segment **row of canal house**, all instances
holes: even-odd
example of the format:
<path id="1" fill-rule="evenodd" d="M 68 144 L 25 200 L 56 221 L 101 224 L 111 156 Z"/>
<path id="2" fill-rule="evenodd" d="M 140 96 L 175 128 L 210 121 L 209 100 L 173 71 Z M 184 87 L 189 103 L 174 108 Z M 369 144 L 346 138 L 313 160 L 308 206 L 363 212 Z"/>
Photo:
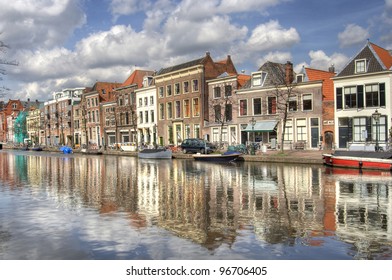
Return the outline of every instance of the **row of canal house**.
<path id="1" fill-rule="evenodd" d="M 206 138 L 213 142 L 221 142 L 230 145 L 259 142 L 268 147 L 290 149 L 296 148 L 315 149 L 374 149 L 377 145 L 387 150 L 390 136 L 392 102 L 391 97 L 392 53 L 368 41 L 338 74 L 332 65 L 327 71 L 304 67 L 296 74 L 291 62 L 281 63 L 267 62 L 249 75 L 238 73 L 229 55 L 223 61 L 214 61 L 208 52 L 201 58 L 156 71 L 136 70 L 122 83 L 97 82 L 92 88 L 68 89 L 55 93 L 52 100 L 46 102 L 40 116 L 39 132 L 36 125 L 27 127 L 29 138 L 36 138 L 41 145 L 55 145 L 64 144 L 78 146 L 88 143 L 92 147 L 110 146 L 116 143 L 135 143 L 142 144 L 179 145 L 185 138 Z M 29 114 L 27 124 L 33 114 Z M 282 141 L 282 134 L 284 125 L 284 136 Z"/>

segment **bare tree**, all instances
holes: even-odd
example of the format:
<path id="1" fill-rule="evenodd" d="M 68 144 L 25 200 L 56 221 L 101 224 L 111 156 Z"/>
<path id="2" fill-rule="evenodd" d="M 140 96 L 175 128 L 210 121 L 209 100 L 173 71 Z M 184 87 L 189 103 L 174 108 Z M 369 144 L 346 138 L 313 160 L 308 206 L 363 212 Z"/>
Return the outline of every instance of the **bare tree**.
<path id="1" fill-rule="evenodd" d="M 232 122 L 232 111 L 233 101 L 231 97 L 231 91 L 229 95 L 226 91 L 224 95 L 222 98 L 217 99 L 213 99 L 210 106 L 212 107 L 211 113 L 212 111 L 213 113 L 214 123 L 218 125 L 219 125 L 220 129 L 219 138 L 219 147 L 222 147 L 223 143 L 223 132 L 225 125 L 226 127 L 231 120 Z"/>
<path id="2" fill-rule="evenodd" d="M 293 66 L 291 62 L 288 62 L 284 65 L 280 65 L 278 71 L 274 71 L 273 76 L 271 80 L 274 86 L 274 90 L 269 93 L 269 96 L 273 98 L 267 102 L 267 109 L 269 114 L 277 114 L 282 121 L 282 127 L 280 151 L 283 153 L 285 135 L 287 122 L 290 115 L 290 111 L 296 111 L 298 107 L 298 94 L 296 91 L 296 84 L 292 82 L 294 81 Z"/>
<path id="3" fill-rule="evenodd" d="M 6 59 L 4 59 L 0 57 L 0 65 L 8 65 L 17 66 L 19 62 L 15 61 L 10 61 Z M 7 49 L 11 48 L 10 47 L 0 40 L 0 54 L 5 54 Z M 0 89 L 0 97 L 5 95 L 5 92 L 10 90 L 10 89 L 4 86 L 1 86 Z M 1 74 L 2 75 L 6 75 L 6 71 L 5 69 L 1 67 L 0 70 L 0 80 L 2 80 Z"/>

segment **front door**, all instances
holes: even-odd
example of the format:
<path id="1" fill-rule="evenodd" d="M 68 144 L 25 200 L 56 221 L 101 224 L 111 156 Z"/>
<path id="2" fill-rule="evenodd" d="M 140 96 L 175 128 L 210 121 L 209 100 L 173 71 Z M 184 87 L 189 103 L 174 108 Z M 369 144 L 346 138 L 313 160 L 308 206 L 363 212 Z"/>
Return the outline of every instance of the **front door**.
<path id="1" fill-rule="evenodd" d="M 348 127 L 339 127 L 339 148 L 347 148 L 348 136 Z"/>

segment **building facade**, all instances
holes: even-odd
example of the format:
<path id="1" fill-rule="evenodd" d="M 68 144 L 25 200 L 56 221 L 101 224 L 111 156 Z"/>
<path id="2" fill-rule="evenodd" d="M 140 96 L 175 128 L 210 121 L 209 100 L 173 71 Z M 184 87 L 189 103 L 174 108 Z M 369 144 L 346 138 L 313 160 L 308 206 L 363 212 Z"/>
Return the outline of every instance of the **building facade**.
<path id="1" fill-rule="evenodd" d="M 362 150 L 389 149 L 392 105 L 391 97 L 392 77 L 392 56 L 390 52 L 368 41 L 365 46 L 357 53 L 334 79 L 335 105 L 335 121 L 334 123 L 336 135 L 336 149 Z"/>
<path id="2" fill-rule="evenodd" d="M 195 138 L 210 137 L 202 134 L 205 124 L 209 117 L 208 106 L 208 91 L 207 80 L 213 79 L 225 72 L 232 74 L 237 74 L 236 70 L 229 55 L 226 60 L 215 62 L 213 61 L 208 51 L 204 57 L 177 65 L 161 69 L 154 77 L 157 91 L 158 133 L 159 137 L 158 142 L 159 145 L 179 145 L 185 138 Z"/>

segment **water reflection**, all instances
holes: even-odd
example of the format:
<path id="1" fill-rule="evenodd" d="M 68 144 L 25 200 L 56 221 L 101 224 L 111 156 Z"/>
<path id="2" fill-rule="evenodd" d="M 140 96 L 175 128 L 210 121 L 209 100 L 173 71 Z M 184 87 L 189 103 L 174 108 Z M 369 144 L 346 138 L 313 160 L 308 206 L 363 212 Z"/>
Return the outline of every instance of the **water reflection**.
<path id="1" fill-rule="evenodd" d="M 102 249 L 70 255 L 65 258 L 193 258 L 222 257 L 223 253 L 225 258 L 318 259 L 392 259 L 392 200 L 390 194 L 392 182 L 390 173 L 368 174 L 347 174 L 347 170 L 329 169 L 322 167 L 250 163 L 220 165 L 184 160 L 158 161 L 126 157 L 44 154 L 35 154 L 27 152 L 10 152 L 2 151 L 0 155 L 0 215 L 0 256 L 10 256 L 6 246 L 17 232 L 3 217 L 16 206 L 9 197 L 26 196 L 31 200 L 26 210 L 34 212 L 35 200 L 45 201 L 49 198 L 78 228 L 89 227 L 89 231 L 97 231 L 115 221 L 120 231 L 141 232 L 152 239 L 143 239 L 144 251 L 160 250 L 155 247 L 175 238 L 181 240 L 184 250 L 180 252 L 168 250 L 158 256 L 151 253 L 135 254 L 125 241 L 113 236 L 106 237 L 105 244 L 88 244 Z M 114 243 L 126 247 L 121 254 L 104 255 L 104 251 L 118 251 Z M 51 234 L 49 220 L 47 229 L 37 234 Z M 94 211 L 98 216 L 83 217 Z M 17 253 L 14 258 L 26 258 Z M 96 221 L 85 225 L 87 219 Z M 22 219 L 18 228 L 25 226 Z M 24 240 L 18 240 L 22 248 Z"/>

